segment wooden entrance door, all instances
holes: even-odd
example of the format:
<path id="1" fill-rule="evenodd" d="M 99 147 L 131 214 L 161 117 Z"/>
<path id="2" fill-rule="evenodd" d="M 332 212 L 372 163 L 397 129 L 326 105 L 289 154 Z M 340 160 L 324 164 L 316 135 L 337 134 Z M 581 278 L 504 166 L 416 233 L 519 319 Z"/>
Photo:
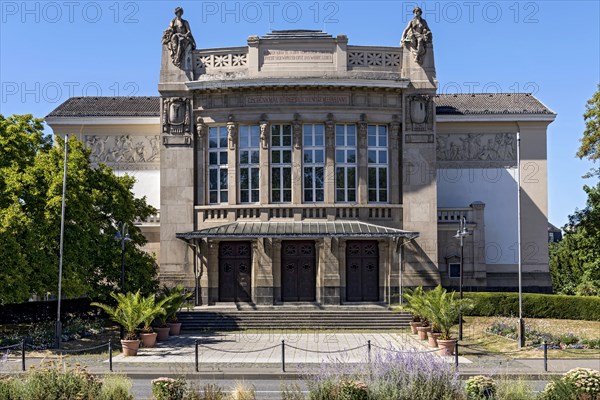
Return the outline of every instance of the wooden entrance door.
<path id="1" fill-rule="evenodd" d="M 285 302 L 310 301 L 316 301 L 316 258 L 315 243 L 312 241 L 284 241 L 282 244 L 281 266 L 282 286 L 282 300 Z"/>
<path id="2" fill-rule="evenodd" d="M 219 244 L 219 297 L 220 301 L 242 301 L 246 302 L 251 301 L 251 242 L 223 242 Z"/>
<path id="3" fill-rule="evenodd" d="M 347 301 L 379 301 L 379 261 L 378 257 L 379 251 L 377 241 L 348 241 L 346 249 L 346 293 Z"/>

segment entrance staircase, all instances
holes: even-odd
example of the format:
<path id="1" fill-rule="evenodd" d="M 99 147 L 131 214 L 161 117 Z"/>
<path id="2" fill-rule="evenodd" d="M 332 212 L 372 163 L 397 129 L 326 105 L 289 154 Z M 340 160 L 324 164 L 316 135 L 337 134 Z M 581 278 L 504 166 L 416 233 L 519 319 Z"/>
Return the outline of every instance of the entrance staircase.
<path id="1" fill-rule="evenodd" d="M 343 305 L 339 306 L 293 305 L 271 306 L 235 305 L 231 304 L 206 307 L 197 307 L 192 311 L 180 312 L 177 317 L 182 324 L 182 329 L 189 331 L 224 331 L 253 329 L 260 330 L 297 330 L 308 329 L 331 330 L 394 330 L 408 327 L 411 320 L 411 313 L 390 311 L 386 306 L 376 304 L 370 305 Z"/>

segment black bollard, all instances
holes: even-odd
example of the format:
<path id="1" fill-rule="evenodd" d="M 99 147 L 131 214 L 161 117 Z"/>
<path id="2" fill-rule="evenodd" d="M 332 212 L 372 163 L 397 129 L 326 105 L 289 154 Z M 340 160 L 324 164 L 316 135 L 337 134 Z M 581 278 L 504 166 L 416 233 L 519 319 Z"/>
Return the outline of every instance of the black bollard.
<path id="1" fill-rule="evenodd" d="M 282 372 L 286 372 L 285 369 L 285 340 L 283 340 L 281 341 L 281 345 L 282 363 Z"/>

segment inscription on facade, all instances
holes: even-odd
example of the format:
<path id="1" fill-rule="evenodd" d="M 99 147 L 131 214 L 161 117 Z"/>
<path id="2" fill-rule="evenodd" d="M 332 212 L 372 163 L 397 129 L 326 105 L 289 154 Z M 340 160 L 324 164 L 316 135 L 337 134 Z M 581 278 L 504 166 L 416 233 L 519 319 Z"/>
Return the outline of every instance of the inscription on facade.
<path id="1" fill-rule="evenodd" d="M 263 59 L 264 63 L 333 63 L 333 52 L 323 51 L 289 50 L 263 50 Z"/>
<path id="2" fill-rule="evenodd" d="M 278 105 L 350 105 L 351 101 L 350 95 L 301 95 L 281 95 L 277 94 L 275 95 L 250 95 L 245 97 L 245 103 L 247 106 Z"/>

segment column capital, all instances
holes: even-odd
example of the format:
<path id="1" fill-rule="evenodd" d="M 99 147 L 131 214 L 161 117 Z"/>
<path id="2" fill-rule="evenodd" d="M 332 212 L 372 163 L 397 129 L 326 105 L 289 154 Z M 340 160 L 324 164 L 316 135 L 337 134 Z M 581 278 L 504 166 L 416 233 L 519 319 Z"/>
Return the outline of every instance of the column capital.
<path id="1" fill-rule="evenodd" d="M 266 150 L 267 149 L 269 148 L 269 129 L 270 123 L 267 118 L 267 117 L 266 113 L 261 115 L 261 120 L 259 121 L 260 131 L 260 137 L 262 148 Z"/>
<path id="2" fill-rule="evenodd" d="M 300 114 L 296 113 L 294 115 L 294 119 L 292 122 L 294 147 L 297 149 L 301 149 L 302 137 L 302 123 Z"/>
<path id="3" fill-rule="evenodd" d="M 234 117 L 230 114 L 228 117 L 227 127 L 228 133 L 229 150 L 234 150 L 236 149 L 237 139 L 237 132 L 238 124 L 234 121 Z"/>

